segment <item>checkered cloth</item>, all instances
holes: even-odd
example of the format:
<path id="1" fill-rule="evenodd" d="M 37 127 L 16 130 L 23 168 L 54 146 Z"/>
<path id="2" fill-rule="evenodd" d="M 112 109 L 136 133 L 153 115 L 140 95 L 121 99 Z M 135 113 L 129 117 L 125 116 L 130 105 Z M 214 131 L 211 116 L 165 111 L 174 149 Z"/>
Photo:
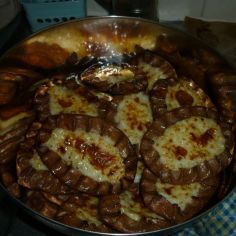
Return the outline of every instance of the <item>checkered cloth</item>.
<path id="1" fill-rule="evenodd" d="M 174 236 L 236 236 L 236 190 L 231 193 L 229 197 L 210 213 L 205 217 L 201 219 L 191 227 L 190 228 L 186 228 L 182 231 L 178 233 L 173 235 Z"/>

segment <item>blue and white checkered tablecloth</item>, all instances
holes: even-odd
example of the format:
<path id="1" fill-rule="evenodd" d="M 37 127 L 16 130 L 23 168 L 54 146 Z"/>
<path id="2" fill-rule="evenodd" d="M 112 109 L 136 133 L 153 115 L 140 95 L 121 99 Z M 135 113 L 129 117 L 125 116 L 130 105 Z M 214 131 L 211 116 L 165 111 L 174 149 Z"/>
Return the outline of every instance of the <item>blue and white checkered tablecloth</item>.
<path id="1" fill-rule="evenodd" d="M 196 223 L 191 227 L 187 228 L 186 228 L 182 231 L 178 233 L 173 235 L 174 236 L 236 236 L 236 190 L 231 193 L 229 197 L 218 206 L 211 212 L 206 216 L 202 218 Z"/>

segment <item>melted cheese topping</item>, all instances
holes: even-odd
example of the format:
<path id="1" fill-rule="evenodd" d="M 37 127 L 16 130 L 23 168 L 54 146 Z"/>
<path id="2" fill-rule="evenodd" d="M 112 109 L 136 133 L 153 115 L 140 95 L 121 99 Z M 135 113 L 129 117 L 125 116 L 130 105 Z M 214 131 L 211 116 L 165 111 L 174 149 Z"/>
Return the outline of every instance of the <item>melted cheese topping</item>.
<path id="1" fill-rule="evenodd" d="M 48 170 L 47 166 L 45 166 L 40 157 L 36 151 L 34 151 L 34 153 L 32 157 L 29 161 L 31 165 L 33 168 L 34 169 L 38 171 L 41 171 Z"/>
<path id="2" fill-rule="evenodd" d="M 65 87 L 59 86 L 53 86 L 49 89 L 48 93 L 50 97 L 49 102 L 50 114 L 55 115 L 61 113 L 61 112 L 66 113 L 84 114 L 92 116 L 96 116 L 98 115 L 97 106 L 94 104 L 90 102 L 83 96 L 70 90 Z"/>
<path id="3" fill-rule="evenodd" d="M 99 78 L 100 81 L 106 81 L 110 84 L 115 84 L 128 80 L 133 80 L 134 78 L 134 74 L 131 70 L 112 65 L 107 65 L 109 66 L 104 66 L 100 68 L 97 69 L 95 73 L 95 77 Z"/>
<path id="4" fill-rule="evenodd" d="M 50 139 L 44 144 L 51 150 L 57 153 L 68 165 L 72 165 L 72 167 L 79 170 L 83 175 L 88 176 L 93 179 L 99 182 L 106 181 L 113 183 L 118 183 L 123 176 L 125 171 L 123 160 L 118 149 L 114 146 L 115 144 L 113 140 L 107 136 L 102 136 L 97 133 L 93 132 L 86 133 L 85 131 L 78 129 L 74 132 L 66 130 L 60 128 L 56 128 L 52 133 Z"/>
<path id="5" fill-rule="evenodd" d="M 152 122 L 152 113 L 148 96 L 147 96 L 143 93 L 136 93 L 138 94 L 133 94 L 124 96 L 123 100 L 120 102 L 117 109 L 117 113 L 115 117 L 115 122 L 118 124 L 118 128 L 122 130 L 129 138 L 132 144 L 139 144 L 143 136 L 147 129 L 147 125 L 151 122 Z"/>
<path id="6" fill-rule="evenodd" d="M 142 69 L 143 71 L 147 73 L 148 81 L 148 90 L 151 90 L 155 82 L 160 79 L 166 79 L 168 76 L 162 71 L 160 67 L 155 67 L 149 64 L 142 62 L 143 63 L 139 63 L 138 67 Z"/>
<path id="7" fill-rule="evenodd" d="M 174 86 L 169 86 L 168 89 L 165 100 L 167 106 L 167 110 L 171 110 L 180 107 L 180 105 L 176 97 L 176 93 L 181 90 L 185 92 L 192 97 L 193 101 L 194 102 L 190 105 L 193 106 L 207 106 L 207 105 L 210 101 L 207 96 L 205 96 L 203 95 L 203 91 L 199 92 L 200 89 L 197 90 L 192 87 L 187 81 L 181 81 Z"/>
<path id="8" fill-rule="evenodd" d="M 222 133 L 220 126 L 213 120 L 208 118 L 198 117 L 191 117 L 191 118 L 180 121 L 166 129 L 163 135 L 158 138 L 154 141 L 154 149 L 159 152 L 160 157 L 160 161 L 168 168 L 173 170 L 177 170 L 181 168 L 191 168 L 203 162 L 203 161 L 212 159 L 216 156 L 223 152 L 225 148 L 225 139 Z"/>
<path id="9" fill-rule="evenodd" d="M 0 118 L 0 135 L 4 135 L 6 133 L 11 130 L 12 126 L 13 126 L 18 122 L 23 119 L 31 116 L 31 114 L 25 112 L 21 112 L 23 113 L 20 113 L 6 120 L 1 120 Z"/>
<path id="10" fill-rule="evenodd" d="M 140 204 L 140 202 L 136 201 L 133 199 L 133 195 L 130 192 L 126 191 L 119 195 L 121 207 L 121 214 L 124 214 L 130 218 L 135 221 L 139 221 L 143 218 L 147 218 L 147 219 L 155 222 L 155 219 L 161 218 L 158 215 L 151 211 L 147 208 Z"/>
<path id="11" fill-rule="evenodd" d="M 101 221 L 98 220 L 98 213 L 97 209 L 98 203 L 98 198 L 94 197 L 89 197 L 89 198 L 86 202 L 84 207 L 81 207 L 76 210 L 76 215 L 80 220 L 88 222 L 88 224 L 93 224 L 97 226 L 100 226 L 102 224 Z"/>
<path id="12" fill-rule="evenodd" d="M 138 161 L 137 166 L 136 175 L 135 176 L 134 183 L 140 183 L 140 182 L 142 175 L 144 167 L 144 164 L 140 161 Z"/>
<path id="13" fill-rule="evenodd" d="M 177 204 L 183 212 L 187 205 L 191 204 L 192 200 L 193 197 L 197 197 L 199 192 L 201 188 L 202 187 L 200 183 L 194 183 L 186 185 L 173 185 L 165 183 L 162 183 L 158 181 L 156 183 L 156 188 L 157 192 L 172 204 Z"/>

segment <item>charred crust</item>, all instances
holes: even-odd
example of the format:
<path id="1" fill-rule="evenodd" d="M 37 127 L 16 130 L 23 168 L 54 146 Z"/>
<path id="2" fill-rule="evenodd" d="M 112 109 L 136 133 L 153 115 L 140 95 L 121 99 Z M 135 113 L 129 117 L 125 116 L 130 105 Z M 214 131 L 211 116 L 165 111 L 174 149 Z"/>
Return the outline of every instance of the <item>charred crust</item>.
<path id="1" fill-rule="evenodd" d="M 214 53 L 209 50 L 208 50 L 204 48 L 194 48 L 192 51 L 193 56 L 203 64 L 209 66 L 221 66 L 219 65 L 223 63 L 222 62 L 221 58 Z"/>
<path id="2" fill-rule="evenodd" d="M 53 125 L 48 126 L 47 122 L 43 124 L 42 128 L 39 133 L 39 142 L 38 151 L 41 158 L 45 165 L 50 169 L 52 173 L 64 183 L 71 188 L 78 191 L 98 195 L 103 195 L 109 193 L 118 193 L 123 188 L 127 188 L 132 182 L 134 178 L 136 170 L 137 159 L 134 152 L 132 147 L 125 135 L 120 131 L 116 128 L 106 123 L 99 118 L 80 115 L 66 114 L 62 114 L 58 116 L 54 116 L 49 119 Z M 109 136 L 114 142 L 120 153 L 121 157 L 125 166 L 125 175 L 121 179 L 119 184 L 113 184 L 106 182 L 98 182 L 95 180 L 82 174 L 79 170 L 75 169 L 71 166 L 66 164 L 61 158 L 60 156 L 43 145 L 49 137 L 55 127 L 65 129 L 73 131 L 77 129 L 81 129 L 87 132 L 95 131 L 99 134 Z M 51 129 L 48 127 L 52 127 Z M 46 139 L 43 137 L 47 137 Z"/>
<path id="3" fill-rule="evenodd" d="M 147 207 L 156 213 L 176 224 L 185 221 L 189 219 L 199 212 L 206 204 L 211 198 L 215 192 L 218 186 L 218 177 L 213 177 L 206 179 L 198 183 L 201 184 L 201 188 L 199 191 L 197 196 L 192 197 L 192 202 L 186 205 L 185 209 L 183 210 L 176 204 L 170 202 L 163 196 L 158 192 L 156 187 L 156 183 L 159 178 L 157 177 L 150 171 L 146 168 L 143 173 L 141 181 L 141 193 L 143 197 L 144 202 Z"/>
<path id="4" fill-rule="evenodd" d="M 33 191 L 28 191 L 27 194 L 26 204 L 31 208 L 36 211 L 45 216 L 50 218 L 54 218 L 56 215 L 58 211 L 58 207 L 57 205 L 52 203 L 45 198 L 41 192 Z"/>
<path id="5" fill-rule="evenodd" d="M 24 137 L 26 132 L 27 132 L 29 125 L 33 122 L 34 118 L 34 113 L 30 111 L 26 111 L 24 107 L 12 107 L 7 109 L 3 109 L 0 111 L 0 115 L 2 123 L 6 122 L 16 115 L 22 113 L 20 112 L 25 113 L 25 117 L 19 119 L 14 121 L 10 127 L 7 126 L 2 128 L 2 135 L 0 135 L 0 165 L 4 165 L 10 162 L 14 162 L 15 160 L 17 151 L 19 147 L 19 144 L 24 141 L 25 137 Z"/>
<path id="6" fill-rule="evenodd" d="M 14 197 L 19 198 L 22 196 L 22 191 L 21 186 L 17 183 L 17 179 L 16 179 L 15 175 L 14 175 L 8 170 L 6 170 L 2 171 L 1 169 L 0 173 L 0 177 L 1 181 L 3 184 L 7 189 Z"/>
<path id="7" fill-rule="evenodd" d="M 31 69 L 27 69 L 22 67 L 17 67 L 8 66 L 4 67 L 0 67 L 0 105 L 13 104 L 20 104 L 20 102 L 25 101 L 26 95 L 29 95 L 28 90 L 32 84 L 38 81 L 42 78 L 42 75 L 36 72 Z"/>
<path id="8" fill-rule="evenodd" d="M 51 87 L 56 86 L 61 86 L 71 91 L 76 95 L 82 96 L 87 102 L 94 104 L 98 107 L 99 107 L 99 99 L 94 95 L 86 88 L 78 84 L 73 80 L 67 79 L 67 77 L 63 75 L 59 75 L 54 77 L 50 80 L 46 82 L 37 89 L 34 96 L 34 104 L 35 108 L 38 112 L 38 117 L 40 121 L 45 121 L 48 117 L 52 115 L 50 110 L 50 106 L 49 104 L 50 100 L 50 96 L 48 93 L 48 91 Z M 62 100 L 62 101 L 59 99 L 60 104 L 62 108 L 66 108 L 71 105 L 71 102 L 66 101 Z"/>
<path id="9" fill-rule="evenodd" d="M 204 104 L 200 105 L 209 108 L 214 108 L 214 106 L 210 99 L 198 85 L 193 81 L 184 77 L 182 77 L 177 80 L 173 78 L 168 78 L 164 80 L 158 80 L 154 85 L 151 91 L 150 92 L 150 100 L 154 117 L 158 118 L 157 117 L 166 112 L 167 112 L 167 108 L 166 99 L 169 87 L 172 87 L 182 83 L 184 83 L 190 88 L 195 91 L 195 93 L 204 98 Z M 193 99 L 191 95 L 180 89 L 181 90 L 178 90 L 173 99 L 177 101 L 180 107 L 193 106 Z"/>
<path id="10" fill-rule="evenodd" d="M 16 163 L 16 167 L 18 182 L 21 186 L 34 190 L 41 190 L 48 193 L 55 194 L 63 194 L 67 193 L 72 192 L 69 188 L 61 183 L 50 171 L 46 170 L 37 170 L 32 167 L 30 160 L 33 156 L 36 151 L 35 149 L 37 140 L 36 140 L 38 132 L 42 125 L 38 123 L 33 123 L 31 127 L 27 133 L 26 136 L 25 142 L 21 144 L 17 154 Z"/>
<path id="11" fill-rule="evenodd" d="M 11 102 L 15 96 L 15 95 L 17 88 L 16 88 L 17 86 L 15 82 L 13 81 L 0 80 L 0 105 L 4 105 L 7 104 Z"/>
<path id="12" fill-rule="evenodd" d="M 232 155 L 230 153 L 232 146 L 232 129 L 230 125 L 223 124 L 219 117 L 218 113 L 214 110 L 203 107 L 186 107 L 182 108 L 179 108 L 169 112 L 164 113 L 160 118 L 154 121 L 144 136 L 141 143 L 140 152 L 144 161 L 148 168 L 164 182 L 174 184 L 188 184 L 193 182 L 200 181 L 218 174 L 225 168 L 229 165 L 232 159 Z M 191 168 L 181 168 L 178 170 L 171 170 L 161 163 L 159 154 L 153 147 L 153 138 L 161 136 L 164 133 L 165 129 L 179 121 L 189 118 L 194 116 L 198 116 L 212 119 L 216 121 L 221 128 L 224 137 L 226 141 L 225 144 L 225 150 L 220 154 L 213 159 L 209 161 L 204 161 L 198 165 Z"/>
<path id="13" fill-rule="evenodd" d="M 171 225 L 170 221 L 160 217 L 152 221 L 145 217 L 141 217 L 141 219 L 136 221 L 132 219 L 123 213 L 122 213 L 121 209 L 121 205 L 119 195 L 108 195 L 100 198 L 99 205 L 99 212 L 102 220 L 108 225 L 118 231 L 121 232 L 125 233 L 140 232 L 152 231 L 167 227 Z"/>
<path id="14" fill-rule="evenodd" d="M 55 195 L 52 195 L 47 193 L 42 193 L 45 198 L 52 203 L 57 205 L 59 208 L 55 217 L 55 219 L 63 223 L 74 227 L 78 227 L 85 230 L 103 232 L 111 232 L 111 229 L 103 223 L 101 222 L 100 217 L 98 213 L 98 198 L 94 197 L 90 195 L 84 194 L 78 193 L 80 194 Z M 92 213 L 95 218 L 99 221 L 101 223 L 96 225 L 96 224 L 92 222 L 89 222 L 89 220 L 85 219 L 79 217 L 77 211 L 81 209 L 82 210 L 88 211 L 88 215 Z"/>
<path id="15" fill-rule="evenodd" d="M 91 231 L 107 233 L 112 232 L 112 230 L 104 224 L 97 226 L 94 224 L 89 224 L 89 223 L 82 220 L 77 217 L 76 213 L 74 213 L 63 211 L 61 211 L 57 214 L 56 219 L 57 220 L 62 223 L 73 227 L 77 227 L 83 229 L 83 230 L 87 230 Z"/>
<path id="16" fill-rule="evenodd" d="M 117 109 L 119 104 L 122 100 L 123 96 L 113 96 L 111 101 L 110 102 L 104 101 L 100 103 L 100 117 L 104 118 L 107 122 L 110 122 L 114 124 L 115 126 L 115 116 L 117 112 Z"/>
<path id="17" fill-rule="evenodd" d="M 63 65 L 66 61 L 69 56 L 70 56 L 69 52 L 68 52 L 57 44 L 53 44 L 49 45 L 48 43 L 38 42 L 31 42 L 33 43 L 23 45 L 14 49 L 13 53 L 9 54 L 7 59 L 10 60 L 14 60 L 20 63 L 24 64 L 29 65 L 32 67 L 47 70 L 56 68 Z"/>
<path id="18" fill-rule="evenodd" d="M 235 89 L 234 83 L 236 76 L 234 71 L 223 69 L 219 70 L 218 70 L 211 72 L 209 72 L 208 77 L 209 80 L 213 88 L 213 93 L 216 99 L 216 102 L 220 111 L 222 114 L 222 118 L 227 122 L 231 124 L 235 122 L 236 115 L 235 114 L 235 107 L 234 103 Z"/>
<path id="19" fill-rule="evenodd" d="M 54 194 L 60 194 L 64 193 L 73 192 L 73 191 L 68 189 L 68 187 L 62 184 L 50 171 L 46 170 L 36 170 L 31 166 L 29 162 L 30 158 L 32 158 L 33 154 L 33 152 L 31 156 L 28 151 L 28 149 L 26 154 L 23 150 L 22 150 L 21 149 L 18 153 L 16 166 L 17 164 L 17 170 L 18 182 L 21 186 L 34 190 L 42 190 L 42 191 Z"/>
<path id="20" fill-rule="evenodd" d="M 126 64 L 116 65 L 118 64 L 108 65 L 95 64 L 85 70 L 81 75 L 81 79 L 84 83 L 94 87 L 98 90 L 102 92 L 107 92 L 114 95 L 120 95 L 134 93 L 138 92 L 143 91 L 146 89 L 147 85 L 147 79 L 146 74 L 135 66 L 131 66 Z M 134 75 L 132 80 L 128 79 L 124 81 L 117 83 L 110 83 L 107 81 L 103 81 L 98 77 L 95 74 L 96 70 L 97 70 L 101 68 L 108 66 L 118 67 L 122 69 L 126 69 L 131 71 Z M 118 76 L 117 72 L 112 75 L 114 76 Z"/>
<path id="21" fill-rule="evenodd" d="M 138 67 L 141 66 L 141 63 L 146 63 L 155 68 L 160 68 L 160 69 L 164 74 L 166 79 L 167 78 L 172 78 L 177 79 L 177 75 L 175 70 L 170 63 L 163 58 L 157 54 L 151 51 L 142 49 L 140 50 L 138 50 L 137 54 L 133 57 L 131 58 L 130 63 L 132 65 L 134 65 Z M 148 90 L 152 89 L 153 88 L 148 88 Z M 147 78 L 149 78 L 148 75 Z M 159 79 L 158 77 L 157 81 Z"/>
<path id="22" fill-rule="evenodd" d="M 110 102 L 100 103 L 101 110 L 106 112 L 104 112 L 100 113 L 100 117 L 105 119 L 107 123 L 108 122 L 117 127 L 119 127 L 119 124 L 123 122 L 121 121 L 116 121 L 116 116 L 118 112 L 118 108 L 120 103 L 129 95 L 123 95 L 125 96 L 119 95 L 121 96 L 113 96 L 111 101 Z M 135 120 L 132 122 L 133 126 L 133 128 L 131 126 L 128 128 L 132 129 L 139 129 L 137 123 L 138 125 L 139 120 L 137 119 L 136 121 L 136 117 L 131 111 L 130 115 L 130 119 L 131 119 Z M 136 154 L 139 158 L 139 147 L 141 140 L 140 141 L 140 142 L 135 143 L 137 142 L 132 143 L 133 149 L 136 153 Z M 152 122 L 149 122 L 145 123 L 145 127 L 149 127 L 151 123 Z M 149 99 L 148 94 L 144 93 L 142 93 L 143 95 L 148 97 L 148 103 L 150 103 Z M 130 139 L 132 138 L 130 137 L 122 130 L 123 133 Z M 152 112 L 150 108 L 150 115 L 152 118 Z M 130 95 L 138 95 L 138 93 L 136 94 L 137 93 L 133 94 Z M 145 132 L 143 129 L 143 133 Z M 144 124 L 142 124 L 143 125 L 144 127 Z M 137 125 L 136 127 L 134 126 Z"/>

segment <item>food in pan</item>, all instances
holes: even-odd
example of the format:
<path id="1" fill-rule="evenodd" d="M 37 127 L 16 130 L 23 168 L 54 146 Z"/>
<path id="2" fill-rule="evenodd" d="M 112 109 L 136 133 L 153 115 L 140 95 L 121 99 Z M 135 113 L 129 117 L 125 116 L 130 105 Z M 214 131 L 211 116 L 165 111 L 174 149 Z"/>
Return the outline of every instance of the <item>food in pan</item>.
<path id="1" fill-rule="evenodd" d="M 109 193 L 115 193 L 120 192 L 122 187 L 127 188 L 133 181 L 135 174 L 137 159 L 128 138 L 117 128 L 109 124 L 105 123 L 102 119 L 94 117 L 69 114 L 61 114 L 61 115 L 48 118 L 48 121 L 44 123 L 39 133 L 39 142 L 38 151 L 41 159 L 50 170 L 56 176 L 66 185 L 78 191 L 98 195 L 103 195 Z"/>
<path id="2" fill-rule="evenodd" d="M 17 107 L 13 107 L 3 108 L 0 112 L 0 147 L 0 163 L 4 165 L 8 163 L 15 162 L 15 157 L 20 143 L 24 140 L 24 136 L 27 130 L 29 125 L 32 121 L 34 118 L 34 113 L 23 106 L 15 106 Z"/>
<path id="3" fill-rule="evenodd" d="M 172 222 L 178 223 L 190 218 L 203 207 L 206 203 L 212 196 L 216 190 L 218 185 L 218 180 L 216 176 L 204 179 L 203 181 L 180 185 L 175 185 L 167 183 L 164 183 L 158 178 L 149 170 L 146 168 L 143 173 L 141 183 L 141 194 L 143 198 L 145 204 L 148 208 L 165 218 L 170 220 Z"/>
<path id="4" fill-rule="evenodd" d="M 16 86 L 14 82 L 10 81 L 0 80 L 0 104 L 3 105 L 9 103 L 14 97 L 16 90 Z"/>
<path id="5" fill-rule="evenodd" d="M 112 94 L 127 94 L 142 91 L 146 89 L 148 83 L 146 73 L 142 70 L 137 67 L 138 66 L 133 66 L 125 64 L 95 64 L 90 67 L 84 71 L 81 75 L 81 81 L 96 88 L 100 91 L 104 92 L 108 92 Z"/>
<path id="6" fill-rule="evenodd" d="M 99 208 L 100 215 L 102 220 L 113 228 L 121 232 L 127 233 L 134 232 L 139 232 L 152 231 L 167 227 L 171 225 L 169 221 L 157 214 L 150 210 L 144 205 L 142 200 L 140 196 L 135 196 L 131 191 L 125 191 L 118 195 L 106 195 L 100 199 Z"/>
<path id="7" fill-rule="evenodd" d="M 92 94 L 87 88 L 80 86 L 73 81 L 67 80 L 62 76 L 58 76 L 53 79 L 48 81 L 40 86 L 36 91 L 34 101 L 35 99 L 35 106 L 38 111 L 39 119 L 44 121 L 48 116 L 52 115 L 56 115 L 63 112 L 63 113 L 82 114 L 93 116 L 98 116 L 98 101 L 97 97 Z"/>
<path id="8" fill-rule="evenodd" d="M 57 210 L 55 215 L 55 219 L 63 223 L 71 226 L 80 228 L 86 230 L 102 232 L 112 232 L 112 229 L 102 222 L 98 214 L 98 210 L 99 198 L 91 195 L 81 193 L 77 194 L 52 195 L 44 192 L 42 197 L 48 202 L 54 205 Z"/>
<path id="9" fill-rule="evenodd" d="M 103 223 L 98 214 L 98 210 L 99 198 L 94 196 L 83 194 L 77 194 L 79 195 L 70 196 L 61 206 L 61 210 L 57 212 L 57 214 L 56 219 L 65 224 L 71 225 L 72 226 L 81 228 L 86 230 L 102 232 L 112 232 L 112 229 L 107 226 L 107 225 Z"/>
<path id="10" fill-rule="evenodd" d="M 126 134 L 132 144 L 139 146 L 143 135 L 146 131 L 148 126 L 149 126 L 153 119 L 152 114 L 149 98 L 147 94 L 143 92 L 133 93 L 128 95 L 120 96 L 113 97 L 112 101 L 104 108 L 107 112 L 105 115 L 105 120 L 115 123 L 116 126 Z"/>
<path id="11" fill-rule="evenodd" d="M 209 108 L 214 108 L 214 106 L 210 99 L 198 85 L 193 81 L 184 77 L 180 78 L 182 79 L 177 80 L 170 78 L 163 80 L 158 80 L 154 85 L 150 93 L 150 99 L 154 116 L 155 117 L 163 113 L 180 107 L 191 106 L 203 106 Z"/>
<path id="12" fill-rule="evenodd" d="M 147 132 L 145 133 L 141 144 L 140 151 L 145 163 L 150 170 L 164 182 L 172 184 L 186 184 L 200 181 L 218 174 L 223 169 L 228 166 L 232 159 L 232 155 L 229 153 L 232 147 L 230 127 L 224 124 L 226 123 L 219 120 L 215 111 L 204 107 L 187 107 L 185 108 L 179 108 L 165 113 L 154 121 Z"/>
<path id="13" fill-rule="evenodd" d="M 121 55 L 122 60 L 112 57 L 79 57 L 74 53 L 70 54 L 64 49 L 54 44 L 50 46 L 42 43 L 32 43 L 22 55 L 11 55 L 10 59 L 28 65 L 29 69 L 6 74 L 20 78 L 20 82 L 8 76 L 2 76 L 0 94 L 0 174 L 3 184 L 17 197 L 23 200 L 34 210 L 48 217 L 68 225 L 90 231 L 131 233 L 153 231 L 171 226 L 191 218 L 207 205 L 220 187 L 219 178 L 232 160 L 232 122 L 235 115 L 230 113 L 231 103 L 225 91 L 218 90 L 213 92 L 224 93 L 224 100 L 214 104 L 210 96 L 201 85 L 204 76 L 209 77 L 209 83 L 220 83 L 222 69 L 218 61 L 202 49 L 195 49 L 186 56 L 176 44 L 159 37 L 155 50 L 151 51 L 137 46 L 132 53 Z M 219 105 L 227 104 L 223 110 L 218 109 Z M 27 84 L 22 83 L 24 77 L 28 77 Z M 14 99 L 19 95 L 19 100 Z"/>
<path id="14" fill-rule="evenodd" d="M 138 51 L 137 49 L 137 53 L 130 61 L 130 63 L 135 65 L 147 74 L 148 84 L 147 91 L 151 90 L 156 81 L 168 78 L 177 78 L 176 72 L 175 70 L 170 63 L 163 58 L 154 53 L 150 51 L 143 51 L 140 47 Z"/>
<path id="15" fill-rule="evenodd" d="M 46 199 L 41 192 L 29 190 L 27 190 L 26 194 L 27 198 L 26 202 L 28 206 L 29 206 L 34 210 L 45 216 L 50 218 L 54 218 L 55 217 L 58 210 L 58 208 L 56 204 L 54 204 Z"/>
<path id="16" fill-rule="evenodd" d="M 41 123 L 33 123 L 26 135 L 25 141 L 21 145 L 18 151 L 16 161 L 16 167 L 18 179 L 18 182 L 20 185 L 32 190 L 38 191 L 40 190 L 44 192 L 55 194 L 63 194 L 73 192 L 65 185 L 60 182 L 58 178 L 57 178 L 49 171 L 47 167 L 42 161 L 36 149 L 36 140 L 35 138 L 39 129 L 41 128 Z"/>

